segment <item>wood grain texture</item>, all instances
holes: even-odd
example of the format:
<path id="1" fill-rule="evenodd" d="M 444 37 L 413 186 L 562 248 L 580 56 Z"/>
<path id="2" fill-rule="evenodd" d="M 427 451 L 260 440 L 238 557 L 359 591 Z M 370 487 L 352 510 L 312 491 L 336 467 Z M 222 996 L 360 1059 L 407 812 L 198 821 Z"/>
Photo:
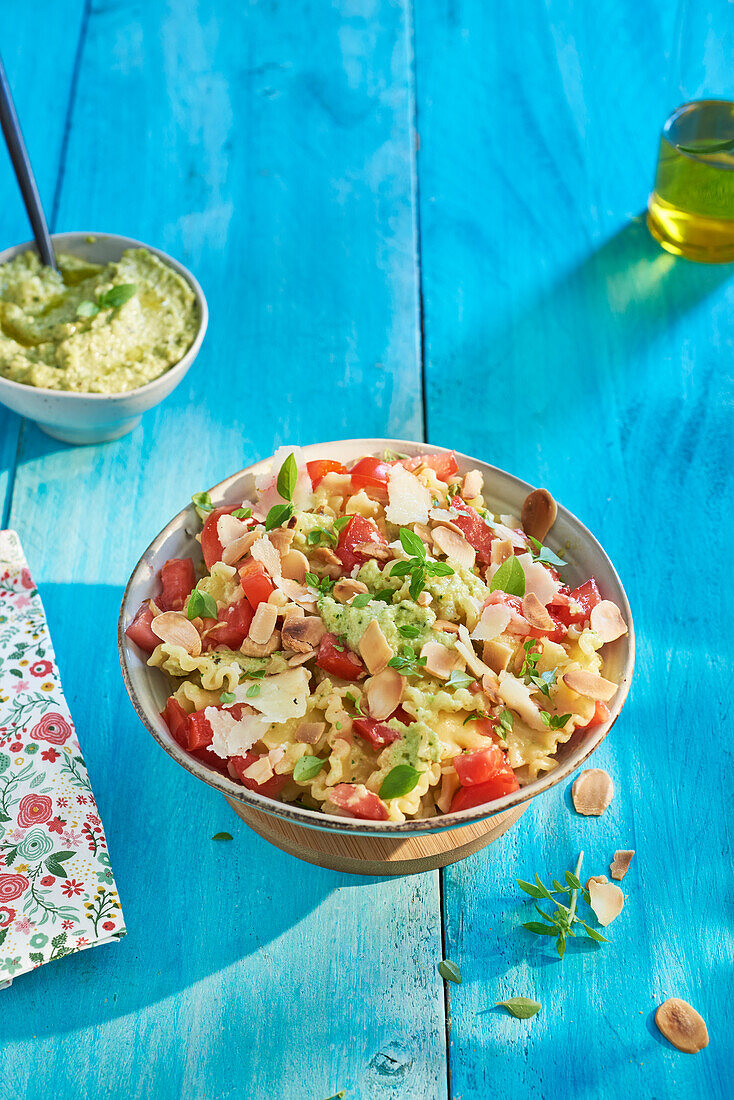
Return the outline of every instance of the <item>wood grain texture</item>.
<path id="1" fill-rule="evenodd" d="M 563 790 L 544 796 L 497 845 L 444 872 L 447 955 L 460 964 L 465 981 L 451 992 L 451 1095 L 466 1100 L 560 1093 L 569 1096 L 725 1096 L 730 1092 L 732 934 L 724 884 L 731 881 L 731 740 L 725 718 L 732 667 L 728 641 L 719 642 L 715 607 L 730 617 L 733 452 L 731 424 L 732 272 L 677 261 L 658 250 L 639 221 L 653 170 L 659 126 L 675 104 L 665 89 L 673 10 L 656 3 L 591 6 L 555 1 L 500 8 L 473 0 L 431 1 L 416 8 L 421 248 L 426 344 L 427 423 L 431 440 L 460 447 L 549 489 L 596 533 L 616 563 L 633 607 L 638 637 L 637 668 L 628 707 L 592 763 L 607 768 L 617 785 L 615 801 L 601 820 L 578 818 Z M 519 927 L 527 912 L 514 876 L 559 875 L 585 850 L 585 873 L 606 872 L 615 848 L 638 851 L 623 886 L 630 900 L 609 933 L 613 944 L 570 951 L 563 963 Z M 712 1044 L 697 1057 L 681 1055 L 661 1039 L 651 1019 L 655 1007 L 670 994 L 688 999 L 707 1019 Z M 515 1021 L 492 1004 L 510 995 L 532 995 L 544 1005 L 531 1021 Z M 497 849 L 505 850 L 505 868 L 498 874 Z"/>
<path id="2" fill-rule="evenodd" d="M 120 443 L 74 450 L 54 443 L 29 426 L 23 439 L 11 513 L 41 586 L 66 690 L 104 819 L 129 934 L 118 946 L 73 957 L 15 984 L 3 1009 L 3 1076 L 13 1099 L 105 1097 L 111 1087 L 128 1098 L 286 1097 L 319 1100 L 338 1091 L 375 1100 L 444 1100 L 447 1082 L 437 873 L 390 881 L 352 878 L 298 864 L 240 826 L 222 798 L 184 773 L 145 734 L 125 697 L 116 658 L 115 624 L 123 583 L 147 542 L 192 493 L 287 443 L 348 435 L 417 434 L 421 425 L 410 54 L 405 4 L 238 4 L 223 1 L 161 5 L 117 2 L 92 5 L 79 74 L 58 218 L 59 228 L 117 229 L 163 247 L 192 267 L 209 298 L 212 322 L 200 359 L 170 400 Z M 211 836 L 224 828 L 235 834 L 233 843 L 212 843 Z"/>

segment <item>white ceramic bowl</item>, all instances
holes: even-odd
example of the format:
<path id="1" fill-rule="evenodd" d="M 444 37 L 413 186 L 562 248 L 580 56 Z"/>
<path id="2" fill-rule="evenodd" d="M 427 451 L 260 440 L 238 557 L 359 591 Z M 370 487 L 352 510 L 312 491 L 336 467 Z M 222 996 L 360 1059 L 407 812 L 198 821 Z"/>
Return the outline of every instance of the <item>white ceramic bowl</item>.
<path id="1" fill-rule="evenodd" d="M 185 356 L 155 380 L 134 390 L 118 394 L 87 394 L 41 388 L 19 383 L 0 377 L 0 402 L 21 416 L 35 421 L 42 430 L 54 438 L 73 444 L 89 444 L 114 440 L 131 431 L 140 421 L 142 414 L 162 401 L 180 382 L 196 358 L 207 328 L 208 310 L 204 294 L 194 276 L 180 263 L 160 250 L 134 239 L 113 234 L 80 231 L 52 235 L 55 252 L 68 252 L 80 258 L 94 263 L 105 264 L 119 260 L 126 249 L 142 247 L 153 253 L 185 279 L 195 293 L 199 317 L 199 326 L 195 339 Z M 35 242 L 29 241 L 0 252 L 0 264 L 4 264 L 23 252 L 36 249 Z"/>
<path id="2" fill-rule="evenodd" d="M 616 602 L 629 628 L 628 635 L 605 647 L 605 675 L 621 685 L 609 706 L 611 716 L 605 724 L 576 732 L 569 742 L 559 748 L 558 767 L 518 791 L 478 808 L 425 820 L 409 820 L 402 824 L 358 821 L 307 810 L 263 797 L 213 770 L 184 751 L 172 737 L 160 716 L 170 691 L 170 681 L 160 670 L 148 668 L 145 655 L 123 633 L 143 601 L 159 592 L 157 576 L 162 563 L 169 558 L 189 556 L 201 561 L 201 547 L 194 537 L 201 525 L 192 504 L 169 522 L 141 556 L 125 589 L 119 620 L 119 652 L 125 685 L 139 717 L 160 745 L 189 772 L 231 798 L 292 823 L 332 832 L 346 831 L 360 835 L 412 835 L 436 832 L 483 820 L 525 802 L 556 785 L 576 770 L 605 738 L 626 701 L 634 665 L 634 629 L 628 600 L 617 573 L 595 537 L 569 512 L 561 506 L 547 543 L 568 563 L 562 573 L 572 588 L 594 575 L 603 597 Z M 513 476 L 473 458 L 457 453 L 460 472 L 477 467 L 484 475 L 484 497 L 496 513 L 519 515 L 523 500 L 532 487 Z M 412 455 L 446 450 L 420 443 L 383 439 L 367 439 L 315 444 L 301 448 L 304 459 L 332 458 L 347 463 L 365 454 L 378 454 L 387 448 Z M 268 471 L 270 458 L 230 477 L 209 491 L 215 505 L 241 501 L 254 493 L 254 475 Z"/>

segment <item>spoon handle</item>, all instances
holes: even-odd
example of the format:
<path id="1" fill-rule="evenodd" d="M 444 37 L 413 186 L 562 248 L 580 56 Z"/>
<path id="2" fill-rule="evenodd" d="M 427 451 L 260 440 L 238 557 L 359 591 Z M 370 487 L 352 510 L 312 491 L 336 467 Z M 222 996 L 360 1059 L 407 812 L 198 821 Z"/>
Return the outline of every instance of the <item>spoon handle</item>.
<path id="1" fill-rule="evenodd" d="M 0 59 L 0 122 L 16 177 L 18 182 L 42 263 L 57 270 L 57 264 L 43 209 L 12 97 L 1 56 Z"/>

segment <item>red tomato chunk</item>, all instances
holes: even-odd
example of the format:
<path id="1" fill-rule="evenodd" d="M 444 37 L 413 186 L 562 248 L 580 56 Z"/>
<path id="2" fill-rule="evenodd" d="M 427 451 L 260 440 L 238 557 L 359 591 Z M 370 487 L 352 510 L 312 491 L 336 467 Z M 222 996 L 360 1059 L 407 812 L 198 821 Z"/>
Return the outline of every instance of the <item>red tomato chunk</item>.
<path id="1" fill-rule="evenodd" d="M 184 559 L 171 559 L 166 561 L 161 568 L 160 575 L 162 586 L 162 593 L 159 601 L 164 610 L 177 611 L 182 610 L 186 599 L 196 585 L 196 577 L 194 563 L 189 557 Z"/>
<path id="2" fill-rule="evenodd" d="M 356 733 L 369 743 L 372 748 L 377 751 L 401 738 L 400 732 L 385 724 L 372 719 L 362 718 L 354 718 L 353 727 Z"/>
<path id="3" fill-rule="evenodd" d="M 276 799 L 290 778 L 290 774 L 274 775 L 263 784 L 259 784 L 251 778 L 246 777 L 244 773 L 261 757 L 255 753 L 249 752 L 245 755 L 230 757 L 229 761 L 236 773 L 238 779 L 247 788 L 269 798 Z"/>
<path id="4" fill-rule="evenodd" d="M 333 787 L 329 792 L 328 799 L 339 808 L 344 816 L 372 820 L 388 820 L 388 811 L 386 805 L 379 797 L 364 786 L 344 783 Z"/>
<path id="5" fill-rule="evenodd" d="M 333 472 L 343 474 L 347 473 L 346 467 L 342 463 L 332 460 L 314 460 L 306 464 L 308 473 L 314 489 L 316 488 L 327 474 Z"/>
<path id="6" fill-rule="evenodd" d="M 344 680 L 355 681 L 361 678 L 366 672 L 365 666 L 360 659 L 343 645 L 334 634 L 327 633 L 323 637 L 320 644 L 316 660 L 316 664 L 328 673 Z"/>
<path id="7" fill-rule="evenodd" d="M 460 754 L 453 759 L 453 763 L 461 784 L 464 787 L 486 783 L 497 773 L 506 768 L 507 762 L 503 752 L 497 745 L 491 744 L 484 748 Z"/>
<path id="8" fill-rule="evenodd" d="M 160 639 L 152 632 L 151 625 L 153 613 L 147 601 L 138 610 L 134 618 L 125 631 L 126 635 L 141 649 L 145 652 L 151 654 L 160 643 Z"/>
<path id="9" fill-rule="evenodd" d="M 497 745 L 494 745 L 455 757 L 453 763 L 462 784 L 453 799 L 449 809 L 450 813 L 456 812 L 485 804 L 519 789 L 519 783 L 503 751 Z"/>
<path id="10" fill-rule="evenodd" d="M 568 606 L 559 605 L 554 608 L 555 616 L 568 626 L 572 624 L 581 625 L 589 619 L 591 611 L 602 599 L 595 579 L 591 578 L 569 594 L 569 599 L 579 604 L 581 608 L 580 612 L 575 612 Z"/>
<path id="11" fill-rule="evenodd" d="M 254 612 L 261 602 L 266 602 L 276 587 L 260 561 L 250 558 L 239 569 L 241 584 L 244 594 Z"/>
<path id="12" fill-rule="evenodd" d="M 357 564 L 362 564 L 369 559 L 369 555 L 355 549 L 359 545 L 372 544 L 386 546 L 387 542 L 375 524 L 370 520 L 360 515 L 353 515 L 340 532 L 338 542 L 335 553 L 339 558 L 345 570 L 349 572 Z"/>
<path id="13" fill-rule="evenodd" d="M 210 650 L 219 646 L 223 646 L 229 649 L 238 649 L 248 634 L 252 620 L 254 616 L 254 612 L 249 602 L 243 599 L 223 609 L 218 612 L 218 623 L 223 624 L 214 628 L 203 639 L 202 644 L 203 650 Z M 213 625 L 212 620 L 206 620 L 207 624 Z"/>
<path id="14" fill-rule="evenodd" d="M 386 490 L 390 468 L 389 464 L 375 457 L 369 456 L 358 461 L 350 472 L 352 483 L 355 489 L 368 488 L 374 488 Z"/>
<path id="15" fill-rule="evenodd" d="M 439 479 L 445 482 L 459 471 L 454 451 L 444 454 L 424 454 L 415 456 L 402 460 L 400 464 L 410 471 L 414 471 L 422 467 L 432 468 Z"/>
<path id="16" fill-rule="evenodd" d="M 188 716 L 179 703 L 171 697 L 167 700 L 166 707 L 162 713 L 162 717 L 172 735 L 179 745 L 193 756 L 219 772 L 227 774 L 226 762 L 214 753 L 207 747 L 211 742 L 211 727 L 208 731 L 208 738 L 203 745 L 195 747 L 190 746 L 204 738 L 203 730 L 196 729 L 192 734 L 192 720 L 198 716 L 204 717 L 202 711 Z"/>

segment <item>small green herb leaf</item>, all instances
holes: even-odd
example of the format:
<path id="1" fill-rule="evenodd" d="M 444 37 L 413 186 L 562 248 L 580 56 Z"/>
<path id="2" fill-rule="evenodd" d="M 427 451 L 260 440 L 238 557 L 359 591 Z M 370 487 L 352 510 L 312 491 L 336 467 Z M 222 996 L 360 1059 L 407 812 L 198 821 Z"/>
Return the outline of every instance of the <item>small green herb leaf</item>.
<path id="1" fill-rule="evenodd" d="M 454 574 L 454 569 L 445 562 L 435 561 L 437 562 L 426 562 L 425 567 L 427 574 L 435 576 L 449 576 Z"/>
<path id="2" fill-rule="evenodd" d="M 368 603 L 372 600 L 372 595 L 369 593 L 359 593 L 351 601 L 350 606 L 360 609 L 366 607 Z"/>
<path id="3" fill-rule="evenodd" d="M 443 979 L 457 984 L 461 984 L 462 979 L 461 972 L 458 965 L 449 960 L 441 960 L 438 965 L 438 970 Z"/>
<path id="4" fill-rule="evenodd" d="M 326 529 L 317 527 L 308 532 L 307 539 L 308 545 L 314 546 L 324 541 L 336 546 L 338 541 L 336 536 L 333 532 Z"/>
<path id="5" fill-rule="evenodd" d="M 385 602 L 388 604 L 392 604 L 393 590 L 391 589 L 383 589 L 375 594 L 373 600 Z"/>
<path id="6" fill-rule="evenodd" d="M 525 922 L 522 926 L 529 931 L 535 934 L 549 936 L 553 936 L 557 935 L 557 928 L 553 925 L 548 925 L 537 922 Z"/>
<path id="7" fill-rule="evenodd" d="M 347 692 L 345 697 L 351 701 L 357 713 L 364 716 L 364 712 L 361 706 L 360 702 L 355 695 L 350 692 Z"/>
<path id="8" fill-rule="evenodd" d="M 187 616 L 189 620 L 199 617 L 204 618 L 217 618 L 217 605 L 215 600 L 210 594 L 195 588 L 188 598 L 187 609 Z"/>
<path id="9" fill-rule="evenodd" d="M 589 937 L 595 941 L 600 942 L 611 942 L 606 938 L 597 931 L 582 921 L 578 921 L 582 926 Z"/>
<path id="10" fill-rule="evenodd" d="M 191 499 L 200 518 L 203 522 L 207 518 L 208 514 L 213 510 L 213 506 L 209 492 L 199 492 L 194 494 Z"/>
<path id="11" fill-rule="evenodd" d="M 234 703 L 236 698 L 234 693 L 225 691 L 221 693 L 220 698 L 220 702 L 225 705 Z"/>
<path id="12" fill-rule="evenodd" d="M 414 639 L 420 635 L 420 628 L 411 624 L 405 624 L 398 627 L 399 633 L 404 637 Z"/>
<path id="13" fill-rule="evenodd" d="M 135 295 L 138 287 L 134 284 L 120 284 L 112 287 L 98 298 L 98 304 L 100 308 L 118 308 L 127 302 Z"/>
<path id="14" fill-rule="evenodd" d="M 446 686 L 457 689 L 464 688 L 468 688 L 471 684 L 475 682 L 476 678 L 454 668 L 446 682 Z"/>
<path id="15" fill-rule="evenodd" d="M 282 498 L 287 501 L 292 501 L 293 495 L 297 481 L 298 475 L 298 471 L 294 453 L 288 455 L 280 469 L 277 479 L 277 491 Z"/>
<path id="16" fill-rule="evenodd" d="M 539 1012 L 542 1006 L 539 1002 L 523 997 L 516 997 L 500 1002 L 495 1002 L 497 1006 L 506 1008 L 509 1013 L 514 1017 L 520 1019 L 527 1019 L 533 1016 Z"/>
<path id="17" fill-rule="evenodd" d="M 525 593 L 525 574 L 516 556 L 512 555 L 501 564 L 493 576 L 490 586 L 490 592 L 500 590 L 512 595 L 522 597 Z"/>
<path id="18" fill-rule="evenodd" d="M 410 574 L 412 570 L 412 566 L 410 561 L 400 560 L 394 563 L 393 563 L 390 569 L 390 576 L 400 577 Z"/>
<path id="19" fill-rule="evenodd" d="M 551 550 L 547 547 L 543 546 L 540 541 L 532 536 L 528 536 L 535 549 L 534 560 L 542 563 L 551 565 L 555 567 L 564 567 L 567 563 L 561 559 Z"/>
<path id="20" fill-rule="evenodd" d="M 333 526 L 334 530 L 338 533 L 350 522 L 353 517 L 352 513 L 338 518 L 334 521 Z"/>
<path id="21" fill-rule="evenodd" d="M 513 730 L 514 718 L 512 714 L 509 710 L 505 709 L 499 714 L 498 719 L 500 725 L 505 731 L 510 732 Z"/>
<path id="22" fill-rule="evenodd" d="M 86 299 L 79 302 L 76 311 L 76 316 L 80 318 L 91 318 L 99 313 L 99 306 L 91 300 Z"/>
<path id="23" fill-rule="evenodd" d="M 219 832 L 214 834 L 211 839 L 215 841 L 230 841 L 234 838 L 230 833 L 226 832 Z"/>
<path id="24" fill-rule="evenodd" d="M 526 881 L 520 879 L 516 879 L 517 883 L 524 892 L 535 898 L 545 897 L 545 894 L 534 885 Z"/>
<path id="25" fill-rule="evenodd" d="M 290 502 L 284 504 L 274 505 L 268 512 L 265 523 L 266 531 L 270 531 L 288 522 L 293 514 L 293 506 Z"/>
<path id="26" fill-rule="evenodd" d="M 256 683 L 251 685 L 248 688 L 246 692 L 246 697 L 251 698 L 258 696 L 260 693 L 261 685 Z"/>
<path id="27" fill-rule="evenodd" d="M 293 777 L 296 782 L 305 782 L 315 777 L 321 770 L 327 761 L 314 755 L 304 755 L 298 759 L 295 765 L 293 773 Z"/>
<path id="28" fill-rule="evenodd" d="M 411 766 L 406 764 L 396 765 L 387 775 L 380 786 L 379 797 L 385 800 L 404 796 L 414 789 L 422 773 Z"/>
<path id="29" fill-rule="evenodd" d="M 426 549 L 423 542 L 418 535 L 408 528 L 401 528 L 399 534 L 401 545 L 406 554 L 412 557 L 417 557 L 424 560 L 426 556 Z"/>
<path id="30" fill-rule="evenodd" d="M 241 519 L 249 519 L 252 515 L 252 508 L 237 508 L 231 513 L 233 517 Z"/>

